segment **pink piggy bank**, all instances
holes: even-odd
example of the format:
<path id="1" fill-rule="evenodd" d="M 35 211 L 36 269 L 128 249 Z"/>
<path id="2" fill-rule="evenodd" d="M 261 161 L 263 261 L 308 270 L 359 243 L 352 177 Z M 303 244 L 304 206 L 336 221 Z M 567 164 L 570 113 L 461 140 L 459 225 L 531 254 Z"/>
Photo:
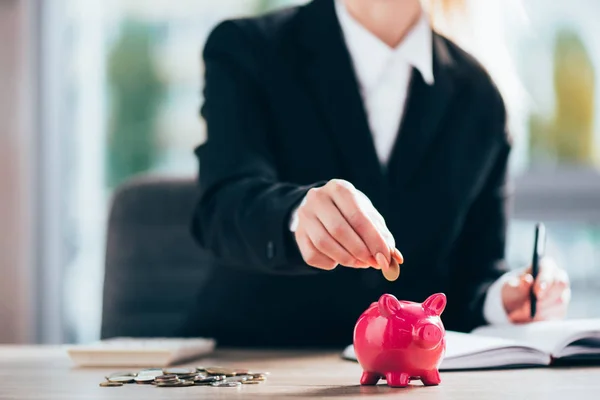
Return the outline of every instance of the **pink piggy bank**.
<path id="1" fill-rule="evenodd" d="M 426 385 L 438 385 L 441 381 L 438 369 L 445 353 L 445 330 L 440 317 L 446 305 L 446 296 L 442 292 L 431 296 L 422 303 L 400 301 L 391 294 L 383 294 L 377 303 L 373 303 L 359 318 L 354 329 L 354 348 L 357 359 L 364 371 L 360 380 L 360 385 L 375 385 L 381 379 L 385 379 L 390 387 L 406 387 L 410 380 L 419 379 Z"/>

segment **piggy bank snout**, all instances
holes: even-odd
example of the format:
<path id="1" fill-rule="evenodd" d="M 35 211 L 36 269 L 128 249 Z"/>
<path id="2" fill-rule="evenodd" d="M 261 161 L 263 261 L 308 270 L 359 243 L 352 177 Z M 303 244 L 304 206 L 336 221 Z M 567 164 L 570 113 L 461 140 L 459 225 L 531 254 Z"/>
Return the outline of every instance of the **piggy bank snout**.
<path id="1" fill-rule="evenodd" d="M 414 340 L 417 345 L 422 348 L 429 349 L 434 347 L 439 344 L 443 337 L 443 333 L 441 328 L 434 324 L 428 323 L 416 327 L 414 335 Z"/>

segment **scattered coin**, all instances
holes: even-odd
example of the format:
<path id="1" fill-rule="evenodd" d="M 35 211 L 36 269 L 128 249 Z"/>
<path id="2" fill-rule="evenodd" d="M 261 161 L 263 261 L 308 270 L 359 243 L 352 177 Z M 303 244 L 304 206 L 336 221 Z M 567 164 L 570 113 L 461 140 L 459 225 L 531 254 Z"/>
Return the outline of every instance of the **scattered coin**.
<path id="1" fill-rule="evenodd" d="M 231 368 L 219 366 L 209 367 L 200 366 L 193 368 L 166 368 L 162 369 L 154 368 L 141 370 L 137 372 L 125 371 L 113 373 L 105 377 L 106 381 L 99 384 L 102 387 L 117 387 L 132 383 L 151 385 L 158 387 L 179 387 L 202 386 L 227 387 L 237 387 L 243 384 L 259 384 L 266 379 L 267 372 L 250 372 L 244 368 Z"/>
<path id="2" fill-rule="evenodd" d="M 393 281 L 397 280 L 400 274 L 400 267 L 396 260 L 392 258 L 388 269 L 381 270 L 385 278 L 389 281 Z"/>
<path id="3" fill-rule="evenodd" d="M 110 378 L 107 380 L 111 382 L 122 383 L 133 383 L 135 378 L 132 376 L 115 376 Z"/>
<path id="4" fill-rule="evenodd" d="M 219 367 L 206 367 L 206 372 L 211 375 L 217 375 L 234 376 L 235 374 L 234 370 L 229 368 Z"/>
<path id="5" fill-rule="evenodd" d="M 104 381 L 99 384 L 100 387 L 118 387 L 123 386 L 123 383 L 118 382 Z"/>

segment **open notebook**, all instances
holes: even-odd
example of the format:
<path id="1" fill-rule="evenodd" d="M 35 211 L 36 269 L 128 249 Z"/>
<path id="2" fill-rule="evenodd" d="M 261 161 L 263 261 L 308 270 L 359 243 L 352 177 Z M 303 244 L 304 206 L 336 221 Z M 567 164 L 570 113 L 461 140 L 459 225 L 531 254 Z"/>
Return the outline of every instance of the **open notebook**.
<path id="1" fill-rule="evenodd" d="M 446 353 L 439 370 L 481 369 L 509 367 L 550 366 L 558 362 L 563 363 L 585 360 L 591 360 L 600 362 L 600 319 L 574 319 L 572 320 L 538 322 L 524 325 L 509 325 L 480 327 L 469 334 L 447 331 L 446 335 L 447 343 Z M 353 345 L 349 345 L 343 352 L 343 357 L 350 360 L 356 361 Z"/>

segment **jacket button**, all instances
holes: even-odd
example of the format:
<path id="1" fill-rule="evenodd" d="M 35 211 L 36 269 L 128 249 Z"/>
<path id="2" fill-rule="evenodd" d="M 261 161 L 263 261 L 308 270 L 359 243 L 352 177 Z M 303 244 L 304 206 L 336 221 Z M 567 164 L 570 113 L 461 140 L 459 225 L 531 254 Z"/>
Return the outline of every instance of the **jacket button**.
<path id="1" fill-rule="evenodd" d="M 273 259 L 275 255 L 275 247 L 273 241 L 269 241 L 267 244 L 267 258 L 269 259 Z"/>

